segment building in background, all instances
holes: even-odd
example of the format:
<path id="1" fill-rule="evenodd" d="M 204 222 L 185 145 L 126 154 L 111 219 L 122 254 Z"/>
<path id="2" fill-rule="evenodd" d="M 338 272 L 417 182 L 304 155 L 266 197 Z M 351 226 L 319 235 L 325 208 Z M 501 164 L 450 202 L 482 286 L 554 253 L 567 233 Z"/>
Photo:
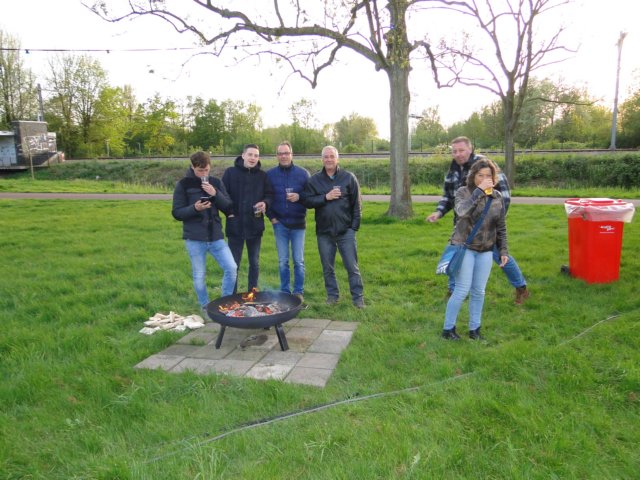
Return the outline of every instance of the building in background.
<path id="1" fill-rule="evenodd" d="M 39 121 L 13 121 L 13 131 L 0 131 L 0 169 L 8 169 L 23 170 L 32 167 L 47 165 L 64 161 L 64 155 L 57 151 L 56 134 L 47 130 L 47 123 Z"/>

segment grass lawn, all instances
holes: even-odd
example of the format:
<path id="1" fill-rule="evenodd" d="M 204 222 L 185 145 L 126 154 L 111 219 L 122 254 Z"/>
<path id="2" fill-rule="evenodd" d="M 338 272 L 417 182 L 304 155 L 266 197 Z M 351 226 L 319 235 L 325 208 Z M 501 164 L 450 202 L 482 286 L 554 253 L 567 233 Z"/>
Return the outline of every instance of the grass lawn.
<path id="1" fill-rule="evenodd" d="M 132 369 L 136 363 L 174 343 L 182 335 L 166 332 L 148 337 L 137 332 L 145 319 L 157 312 L 196 313 L 197 306 L 179 223 L 170 217 L 170 201 L 0 200 L 2 243 L 0 287 L 1 334 L 0 339 L 0 477 L 8 479 L 404 479 L 637 478 L 640 467 L 640 239 L 639 221 L 625 225 L 620 281 L 593 286 L 559 273 L 568 260 L 567 223 L 563 206 L 511 205 L 508 218 L 510 249 L 527 276 L 532 295 L 524 306 L 513 305 L 513 290 L 495 265 L 487 289 L 483 325 L 486 343 L 446 342 L 439 338 L 445 311 L 446 278 L 434 275 L 435 265 L 451 231 L 451 217 L 432 225 L 422 221 L 435 205 L 415 203 L 416 218 L 400 222 L 383 217 L 387 204 L 366 203 L 358 245 L 368 307 L 360 312 L 347 301 L 327 307 L 311 218 L 306 243 L 308 317 L 361 322 L 326 388 L 222 376 Z M 266 229 L 261 256 L 261 288 L 277 287 L 277 264 L 273 233 Z M 330 408 L 238 431 L 216 441 L 215 436 L 251 422 L 349 399 Z M 220 272 L 211 262 L 209 274 L 210 296 L 218 296 Z M 338 265 L 339 282 L 344 292 L 347 285 L 344 269 Z M 458 330 L 466 331 L 467 311 L 463 306 Z M 246 257 L 240 275 L 240 288 L 246 288 Z"/>

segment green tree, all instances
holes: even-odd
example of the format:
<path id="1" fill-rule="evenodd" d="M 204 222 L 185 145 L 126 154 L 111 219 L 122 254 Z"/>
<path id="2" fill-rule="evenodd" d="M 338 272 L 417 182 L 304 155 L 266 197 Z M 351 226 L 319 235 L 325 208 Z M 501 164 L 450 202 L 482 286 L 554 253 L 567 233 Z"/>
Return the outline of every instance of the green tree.
<path id="1" fill-rule="evenodd" d="M 144 142 L 149 152 L 156 154 L 164 155 L 170 153 L 176 141 L 177 126 L 179 115 L 176 109 L 176 105 L 174 101 L 170 99 L 162 99 L 158 93 L 143 104 L 144 116 L 144 123 L 143 130 L 146 141 Z"/>
<path id="2" fill-rule="evenodd" d="M 126 138 L 131 126 L 131 88 L 121 88 L 105 87 L 101 92 L 98 100 L 95 105 L 94 120 L 91 125 L 89 139 L 93 151 L 97 154 L 104 154 L 108 156 L 123 156 L 127 154 L 127 147 Z"/>
<path id="3" fill-rule="evenodd" d="M 220 148 L 223 142 L 225 126 L 225 112 L 222 106 L 218 104 L 215 100 L 209 100 L 206 104 L 202 98 L 198 97 L 190 103 L 190 105 L 193 122 L 189 138 L 191 144 L 207 150 L 216 150 Z"/>
<path id="4" fill-rule="evenodd" d="M 640 147 L 640 90 L 636 90 L 630 98 L 623 102 L 620 109 L 620 128 L 619 145 L 626 148 L 636 148 Z"/>
<path id="5" fill-rule="evenodd" d="M 262 126 L 260 115 L 261 111 L 260 107 L 253 103 L 247 105 L 242 101 L 224 100 L 221 105 L 225 114 L 225 121 L 223 133 L 224 149 L 225 152 L 241 152 L 245 144 L 250 143 L 257 143 L 260 147 L 261 137 L 260 133 Z"/>
<path id="6" fill-rule="evenodd" d="M 301 99 L 290 106 L 290 110 L 292 121 L 290 129 L 290 134 L 284 138 L 289 138 L 295 153 L 313 153 L 320 152 L 323 146 L 328 143 L 321 131 L 316 129 L 317 121 L 315 114 L 316 102 L 306 99 Z"/>
<path id="7" fill-rule="evenodd" d="M 346 152 L 363 152 L 367 151 L 367 147 L 377 138 L 377 130 L 374 119 L 367 117 L 362 117 L 356 113 L 352 113 L 347 117 L 342 117 L 335 125 L 335 131 L 337 146 Z"/>
<path id="8" fill-rule="evenodd" d="M 0 29 L 0 129 L 9 130 L 13 121 L 20 120 L 36 120 L 38 116 L 38 96 L 34 76 L 31 71 L 25 68 L 21 57 L 19 40 Z"/>
<path id="9" fill-rule="evenodd" d="M 411 146 L 412 150 L 420 150 L 426 147 L 435 147 L 447 141 L 446 132 L 441 123 L 439 111 L 437 107 L 431 107 L 422 111 L 418 122 L 411 138 Z"/>
<path id="10" fill-rule="evenodd" d="M 48 87 L 52 94 L 48 104 L 52 115 L 60 119 L 63 147 L 71 158 L 82 150 L 86 150 L 90 141 L 89 134 L 94 117 L 95 109 L 102 89 L 107 86 L 107 78 L 106 73 L 98 61 L 86 55 L 79 56 L 69 55 L 54 57 L 49 63 Z"/>
<path id="11" fill-rule="evenodd" d="M 312 129 L 316 127 L 317 121 L 315 114 L 316 102 L 303 98 L 291 105 L 289 109 L 291 114 L 292 123 L 306 129 Z"/>

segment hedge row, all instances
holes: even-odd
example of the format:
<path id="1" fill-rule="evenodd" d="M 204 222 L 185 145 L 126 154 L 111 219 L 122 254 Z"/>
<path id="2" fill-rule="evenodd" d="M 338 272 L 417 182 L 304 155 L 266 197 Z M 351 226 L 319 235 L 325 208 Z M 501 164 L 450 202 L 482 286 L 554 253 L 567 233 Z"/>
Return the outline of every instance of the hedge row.
<path id="1" fill-rule="evenodd" d="M 523 186 L 570 187 L 612 187 L 632 189 L 640 187 L 640 153 L 563 154 L 529 154 L 516 157 L 516 185 Z M 46 171 L 41 172 L 42 176 L 54 179 L 70 179 L 74 178 L 93 179 L 97 177 L 107 180 L 166 186 L 172 188 L 183 175 L 189 163 L 185 160 L 124 160 L 112 161 L 101 160 L 73 162 L 53 166 Z M 363 186 L 373 188 L 390 185 L 389 159 L 342 158 L 341 164 L 353 172 Z M 411 159 L 409 163 L 412 184 L 440 185 L 451 160 L 446 156 L 434 156 Z M 232 165 L 232 159 L 215 160 L 212 169 L 212 174 L 220 177 L 226 168 Z M 311 173 L 318 171 L 322 165 L 320 160 L 297 159 L 296 163 L 307 168 Z M 262 163 L 265 169 L 275 166 L 275 159 L 265 158 Z M 503 167 L 503 158 L 494 158 L 497 163 Z"/>

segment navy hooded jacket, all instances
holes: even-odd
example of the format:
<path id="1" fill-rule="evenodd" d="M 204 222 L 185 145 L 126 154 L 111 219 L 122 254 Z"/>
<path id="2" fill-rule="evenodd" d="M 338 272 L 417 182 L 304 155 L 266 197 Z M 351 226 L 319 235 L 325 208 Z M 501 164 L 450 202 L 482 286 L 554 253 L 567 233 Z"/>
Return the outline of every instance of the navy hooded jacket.
<path id="1" fill-rule="evenodd" d="M 272 202 L 272 189 L 266 173 L 262 169 L 259 161 L 254 168 L 245 168 L 242 156 L 237 156 L 233 166 L 226 169 L 222 177 L 222 181 L 233 203 L 232 210 L 227 212 L 226 227 L 226 236 L 230 237 L 246 239 L 261 237 L 265 228 L 263 216 L 259 217 L 254 216 L 253 206 L 260 201 L 265 201 L 268 210 Z"/>

